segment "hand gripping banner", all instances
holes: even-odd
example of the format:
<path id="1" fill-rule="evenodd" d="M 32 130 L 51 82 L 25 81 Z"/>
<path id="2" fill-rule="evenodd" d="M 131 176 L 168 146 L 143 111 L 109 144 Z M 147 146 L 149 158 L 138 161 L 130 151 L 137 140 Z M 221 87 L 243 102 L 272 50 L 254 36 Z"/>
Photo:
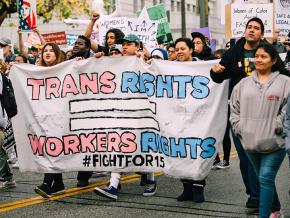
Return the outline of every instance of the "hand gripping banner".
<path id="1" fill-rule="evenodd" d="M 18 114 L 13 120 L 13 125 L 17 146 L 18 155 L 21 171 L 46 172 L 87 171 L 142 172 L 162 172 L 168 175 L 180 178 L 192 178 L 196 180 L 201 180 L 207 176 L 211 168 L 218 146 L 222 141 L 226 127 L 227 115 L 228 83 L 216 84 L 211 80 L 209 72 L 211 68 L 218 61 L 185 63 L 155 60 L 150 66 L 135 57 L 122 57 L 118 58 L 104 57 L 99 59 L 93 58 L 81 61 L 71 60 L 52 67 L 43 67 L 24 64 L 14 65 L 10 74 L 14 86 L 19 110 Z"/>

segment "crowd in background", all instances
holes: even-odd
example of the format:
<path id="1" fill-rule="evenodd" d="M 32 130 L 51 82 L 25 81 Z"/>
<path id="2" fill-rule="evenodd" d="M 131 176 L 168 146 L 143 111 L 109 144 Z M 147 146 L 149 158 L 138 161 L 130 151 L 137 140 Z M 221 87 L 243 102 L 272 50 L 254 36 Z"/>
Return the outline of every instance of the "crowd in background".
<path id="1" fill-rule="evenodd" d="M 290 65 L 289 61 L 290 51 L 290 33 L 282 42 L 278 40 L 279 29 L 275 29 L 274 37 L 270 39 L 263 38 L 264 28 L 263 22 L 256 17 L 249 20 L 246 26 L 244 36 L 236 41 L 234 45 L 213 52 L 210 47 L 208 38 L 199 32 L 191 32 L 191 38 L 177 38 L 174 43 L 160 46 L 149 53 L 136 35 L 130 34 L 126 36 L 120 29 L 110 29 L 106 34 L 104 46 L 98 44 L 90 39 L 95 21 L 99 18 L 99 14 L 94 14 L 84 35 L 80 35 L 76 41 L 73 49 L 65 52 L 60 50 L 59 46 L 53 43 L 46 43 L 38 30 L 33 30 L 40 38 L 41 44 L 28 49 L 24 48 L 22 33 L 18 31 L 20 53 L 16 55 L 12 53 L 11 41 L 6 38 L 0 39 L 0 45 L 3 50 L 5 60 L 0 61 L 0 73 L 9 77 L 10 68 L 14 64 L 25 63 L 48 67 L 73 59 L 79 60 L 91 57 L 100 58 L 104 56 L 137 56 L 143 59 L 147 64 L 151 64 L 153 58 L 170 61 L 188 62 L 193 61 L 207 61 L 215 59 L 220 59 L 219 63 L 212 68 L 210 73 L 213 81 L 219 83 L 230 78 L 229 110 L 227 126 L 223 141 L 223 161 L 217 153 L 212 169 L 224 169 L 230 167 L 231 135 L 240 160 L 240 170 L 248 198 L 244 205 L 249 208 L 259 208 L 259 217 L 279 217 L 282 213 L 280 204 L 275 185 L 275 178 L 285 156 L 288 152 L 290 168 L 290 101 L 289 97 L 290 89 Z M 5 136 L 3 132 L 7 126 L 8 120 L 4 113 L 0 113 L 0 176 L 2 180 L 0 190 L 16 187 L 8 162 L 8 157 L 6 152 L 3 148 Z M 205 201 L 204 189 L 207 180 L 197 181 L 182 179 L 183 191 L 177 198 L 178 201 L 192 201 L 200 203 Z M 61 173 L 46 173 L 42 183 L 35 188 L 35 192 L 43 197 L 48 198 L 65 190 Z M 94 188 L 97 195 L 117 200 L 121 173 L 111 172 L 110 182 L 106 188 Z M 153 173 L 142 174 L 141 184 L 145 187 L 143 196 L 153 196 L 157 189 L 157 183 Z M 88 186 L 90 178 L 94 172 L 78 172 L 77 179 L 77 187 Z M 280 58 L 279 53 L 286 53 L 285 61 Z M 2 89 L 0 80 L 0 95 Z"/>

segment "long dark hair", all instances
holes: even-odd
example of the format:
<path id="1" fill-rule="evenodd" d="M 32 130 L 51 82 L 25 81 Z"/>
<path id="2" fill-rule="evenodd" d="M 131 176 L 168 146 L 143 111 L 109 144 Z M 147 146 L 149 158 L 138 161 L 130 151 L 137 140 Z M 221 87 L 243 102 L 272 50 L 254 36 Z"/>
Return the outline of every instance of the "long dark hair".
<path id="1" fill-rule="evenodd" d="M 113 29 L 108 30 L 105 37 L 105 47 L 108 48 L 107 39 L 107 37 L 109 33 L 113 33 L 115 36 L 115 43 L 113 44 L 120 44 L 120 39 L 122 39 L 126 36 L 125 35 L 120 29 L 113 28 Z"/>
<path id="2" fill-rule="evenodd" d="M 49 42 L 45 44 L 42 49 L 41 54 L 41 66 L 49 66 L 44 62 L 43 53 L 44 55 L 44 51 L 47 46 L 51 46 L 55 54 L 56 58 L 56 59 L 53 65 L 55 65 L 61 62 L 61 51 L 59 47 L 59 46 L 54 43 Z"/>
<path id="3" fill-rule="evenodd" d="M 276 63 L 272 66 L 271 71 L 272 72 L 279 71 L 281 75 L 282 74 L 288 76 L 290 76 L 290 72 L 285 68 L 285 64 L 280 57 L 280 56 L 276 49 L 271 44 L 267 43 L 260 43 L 259 47 L 258 45 L 256 52 L 259 49 L 263 49 L 264 51 L 270 55 L 272 61 L 275 61 L 276 59 Z"/>

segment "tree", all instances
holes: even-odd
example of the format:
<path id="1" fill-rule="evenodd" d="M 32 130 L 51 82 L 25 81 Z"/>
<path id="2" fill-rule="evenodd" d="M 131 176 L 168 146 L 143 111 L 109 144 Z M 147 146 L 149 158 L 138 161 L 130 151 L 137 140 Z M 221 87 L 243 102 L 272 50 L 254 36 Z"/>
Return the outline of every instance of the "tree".
<path id="1" fill-rule="evenodd" d="M 37 0 L 37 14 L 39 18 L 43 19 L 43 23 L 48 23 L 52 18 L 54 14 L 58 20 L 59 18 L 59 20 L 71 17 L 77 17 L 78 15 L 85 14 L 90 14 L 91 12 L 89 1 L 90 0 Z M 13 13 L 17 12 L 17 0 L 0 0 L 0 27 L 7 15 Z"/>

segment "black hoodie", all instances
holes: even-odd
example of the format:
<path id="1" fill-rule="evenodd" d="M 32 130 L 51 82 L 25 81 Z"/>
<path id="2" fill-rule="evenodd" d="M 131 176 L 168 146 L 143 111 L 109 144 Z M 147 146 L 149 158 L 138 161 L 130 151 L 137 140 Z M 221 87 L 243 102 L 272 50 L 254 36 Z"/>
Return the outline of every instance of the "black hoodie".
<path id="1" fill-rule="evenodd" d="M 244 50 L 244 46 L 246 42 L 245 38 L 244 37 L 239 40 L 238 40 L 236 44 L 228 50 L 225 53 L 222 57 L 221 61 L 219 63 L 225 67 L 225 68 L 224 72 L 219 74 L 215 73 L 211 70 L 210 74 L 213 81 L 217 83 L 221 83 L 226 79 L 231 79 L 231 85 L 230 90 L 242 79 L 246 77 L 247 75 L 244 70 L 245 69 L 244 64 L 243 58 Z M 262 42 L 265 43 L 269 43 L 265 40 L 261 40 L 260 43 Z"/>

